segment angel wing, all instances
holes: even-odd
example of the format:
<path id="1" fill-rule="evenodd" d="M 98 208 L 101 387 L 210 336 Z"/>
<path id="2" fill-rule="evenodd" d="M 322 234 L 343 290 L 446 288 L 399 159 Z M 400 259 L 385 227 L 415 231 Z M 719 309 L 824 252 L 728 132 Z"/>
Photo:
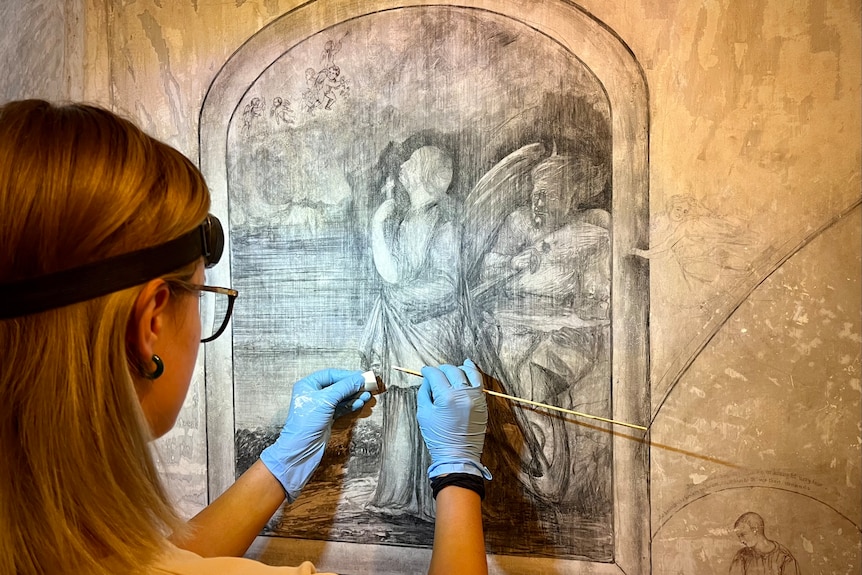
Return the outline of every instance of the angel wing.
<path id="1" fill-rule="evenodd" d="M 489 376 L 488 386 L 498 391 L 509 392 L 507 373 L 497 354 L 493 335 L 486 330 L 481 320 L 482 310 L 476 308 L 472 292 L 477 286 L 482 260 L 494 244 L 500 229 L 509 214 L 520 206 L 528 204 L 532 183 L 529 177 L 532 167 L 547 155 L 542 143 L 532 143 L 522 147 L 503 158 L 481 178 L 464 200 L 464 212 L 462 242 L 462 270 L 463 314 L 468 319 L 467 340 L 467 353 L 477 360 Z M 494 455 L 513 470 L 525 485 L 529 485 L 529 478 L 538 474 L 546 467 L 538 440 L 520 412 L 513 409 L 511 404 L 489 398 L 489 410 L 494 414 L 489 419 L 489 441 L 495 446 Z M 526 457 L 511 445 L 524 446 L 531 455 Z"/>
<path id="2" fill-rule="evenodd" d="M 462 237 L 462 263 L 464 276 L 470 284 L 477 277 L 482 258 L 492 246 L 502 224 L 506 218 L 515 208 L 528 202 L 531 189 L 529 175 L 530 169 L 545 156 L 545 147 L 540 143 L 533 143 L 522 147 L 503 158 L 480 179 L 464 200 L 464 233 Z"/>

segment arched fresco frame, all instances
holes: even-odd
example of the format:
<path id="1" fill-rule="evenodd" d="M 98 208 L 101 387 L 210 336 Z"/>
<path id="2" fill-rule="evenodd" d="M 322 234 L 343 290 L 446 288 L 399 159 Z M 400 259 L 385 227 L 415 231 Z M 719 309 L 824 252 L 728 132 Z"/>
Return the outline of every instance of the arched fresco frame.
<path id="1" fill-rule="evenodd" d="M 214 213 L 228 223 L 228 129 L 240 102 L 255 79 L 288 48 L 322 30 L 354 18 L 405 7 L 446 6 L 474 9 L 514 20 L 543 34 L 577 56 L 595 75 L 606 92 L 611 108 L 613 203 L 613 221 L 612 414 L 613 419 L 643 424 L 649 420 L 648 351 L 648 271 L 643 261 L 627 256 L 633 247 L 648 244 L 648 93 L 642 70 L 626 45 L 610 30 L 577 5 L 563 1 L 525 3 L 514 0 L 446 2 L 343 2 L 319 0 L 302 4 L 258 32 L 230 57 L 213 81 L 202 105 L 200 121 L 200 165 L 212 191 Z M 614 559 L 612 563 L 492 556 L 490 564 L 492 572 L 545 573 L 644 573 L 650 571 L 649 526 L 648 443 L 637 433 L 616 428 L 613 433 Z M 312 559 L 319 568 L 352 573 L 423 572 L 431 553 L 417 548 L 406 554 L 397 547 L 260 537 L 250 552 L 268 562 L 294 564 L 303 559 Z M 233 482 L 235 465 L 232 336 L 231 327 L 225 335 L 205 347 L 209 497 L 211 501 Z M 209 280 L 218 285 L 231 285 L 231 258 L 226 258 Z M 227 237 L 227 254 L 232 249 Z"/>

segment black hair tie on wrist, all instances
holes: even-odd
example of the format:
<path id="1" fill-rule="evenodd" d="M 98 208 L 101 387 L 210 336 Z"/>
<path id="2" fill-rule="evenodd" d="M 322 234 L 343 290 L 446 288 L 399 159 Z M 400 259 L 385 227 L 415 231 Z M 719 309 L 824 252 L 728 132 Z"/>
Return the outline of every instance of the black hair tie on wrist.
<path id="1" fill-rule="evenodd" d="M 439 491 L 448 486 L 455 486 L 471 490 L 477 493 L 483 501 L 485 494 L 485 481 L 483 477 L 476 475 L 465 473 L 452 473 L 431 478 L 430 483 L 433 495 L 436 500 Z"/>

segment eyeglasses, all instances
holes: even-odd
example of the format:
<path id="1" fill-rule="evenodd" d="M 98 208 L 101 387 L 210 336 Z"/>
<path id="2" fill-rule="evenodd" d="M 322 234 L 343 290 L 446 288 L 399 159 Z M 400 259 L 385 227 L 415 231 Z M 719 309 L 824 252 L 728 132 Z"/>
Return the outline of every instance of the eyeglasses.
<path id="1" fill-rule="evenodd" d="M 238 291 L 230 288 L 219 287 L 194 284 L 184 284 L 188 289 L 198 291 L 200 296 L 200 311 L 202 343 L 206 343 L 215 340 L 224 332 L 230 320 L 235 300 L 238 296 Z"/>

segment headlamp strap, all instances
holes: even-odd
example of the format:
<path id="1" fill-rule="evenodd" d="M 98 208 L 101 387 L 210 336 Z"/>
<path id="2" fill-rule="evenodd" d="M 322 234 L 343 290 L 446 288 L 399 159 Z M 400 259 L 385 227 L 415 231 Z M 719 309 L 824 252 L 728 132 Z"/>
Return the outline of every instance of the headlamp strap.
<path id="1" fill-rule="evenodd" d="M 81 302 L 138 285 L 187 265 L 204 254 L 205 245 L 203 225 L 182 236 L 167 243 L 51 274 L 9 283 L 0 284 L 0 319 L 7 319 L 32 314 Z"/>

